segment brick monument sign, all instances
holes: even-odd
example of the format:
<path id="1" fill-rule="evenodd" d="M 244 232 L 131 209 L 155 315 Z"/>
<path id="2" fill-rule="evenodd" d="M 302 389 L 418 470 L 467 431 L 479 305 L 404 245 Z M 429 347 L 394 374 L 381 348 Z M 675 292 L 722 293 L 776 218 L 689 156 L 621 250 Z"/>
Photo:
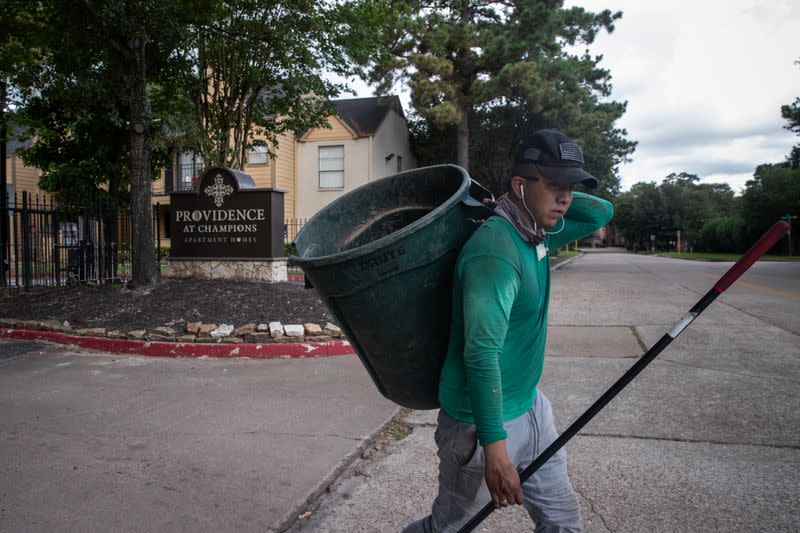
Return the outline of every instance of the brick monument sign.
<path id="1" fill-rule="evenodd" d="M 286 259 L 283 244 L 284 211 L 283 200 L 284 191 L 273 189 L 257 189 L 251 176 L 241 171 L 220 167 L 211 167 L 200 176 L 193 190 L 170 193 L 170 225 L 172 229 L 170 257 L 172 275 L 178 277 L 197 277 L 205 279 L 223 279 L 278 281 L 286 281 Z"/>

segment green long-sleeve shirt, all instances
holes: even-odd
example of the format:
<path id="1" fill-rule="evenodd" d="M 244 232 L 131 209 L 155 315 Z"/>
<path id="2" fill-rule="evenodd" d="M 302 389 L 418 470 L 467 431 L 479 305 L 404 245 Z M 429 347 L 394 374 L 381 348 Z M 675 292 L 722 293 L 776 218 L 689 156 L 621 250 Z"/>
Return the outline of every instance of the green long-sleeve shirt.
<path id="1" fill-rule="evenodd" d="M 455 419 L 476 424 L 479 441 L 483 445 L 507 438 L 502 424 L 526 412 L 532 406 L 543 367 L 550 285 L 549 252 L 596 231 L 611 219 L 612 207 L 609 202 L 586 194 L 575 192 L 571 206 L 565 215 L 563 231 L 548 236 L 537 248 L 524 241 L 508 220 L 498 216 L 490 217 L 466 243 L 457 260 L 454 277 L 453 315 L 449 345 L 440 380 L 439 399 L 442 408 Z M 558 223 L 550 231 L 555 233 L 562 224 Z"/>

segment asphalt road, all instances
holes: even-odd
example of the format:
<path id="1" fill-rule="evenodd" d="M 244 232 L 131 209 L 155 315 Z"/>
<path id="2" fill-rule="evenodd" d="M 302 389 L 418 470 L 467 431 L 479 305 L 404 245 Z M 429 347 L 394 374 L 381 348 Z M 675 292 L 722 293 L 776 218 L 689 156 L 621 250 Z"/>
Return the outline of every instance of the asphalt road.
<path id="1" fill-rule="evenodd" d="M 796 334 L 800 334 L 800 262 L 775 262 L 759 261 L 750 268 L 737 282 L 720 297 L 719 301 L 766 322 Z M 698 299 L 735 263 L 731 262 L 715 262 L 662 258 L 622 253 L 590 253 L 591 261 L 579 261 L 562 272 L 567 281 L 572 273 L 578 275 L 588 272 L 605 273 L 639 272 L 649 274 L 653 288 L 653 294 L 659 294 L 663 287 L 676 291 L 684 290 Z"/>
<path id="2" fill-rule="evenodd" d="M 35 354 L 41 355 L 51 347 L 45 343 L 24 341 L 12 341 L 2 340 L 0 343 L 0 361 L 8 361 L 28 355 Z"/>
<path id="3" fill-rule="evenodd" d="M 38 343 L 0 341 L 0 354 L 12 355 L 0 361 L 0 532 L 264 532 L 283 522 L 295 507 L 320 488 L 320 483 L 334 474 L 343 460 L 363 446 L 364 439 L 388 420 L 398 408 L 377 395 L 366 372 L 354 356 L 285 360 L 174 359 L 84 352 Z"/>

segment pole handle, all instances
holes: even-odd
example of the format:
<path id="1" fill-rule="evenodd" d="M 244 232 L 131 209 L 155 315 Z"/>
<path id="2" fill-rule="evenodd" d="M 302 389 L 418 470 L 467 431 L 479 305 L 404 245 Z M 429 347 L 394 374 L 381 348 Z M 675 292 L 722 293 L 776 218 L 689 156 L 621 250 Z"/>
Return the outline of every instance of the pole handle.
<path id="1" fill-rule="evenodd" d="M 775 223 L 717 282 L 714 287 L 720 294 L 726 290 L 756 261 L 779 241 L 786 233 L 790 226 L 786 221 L 781 220 Z"/>

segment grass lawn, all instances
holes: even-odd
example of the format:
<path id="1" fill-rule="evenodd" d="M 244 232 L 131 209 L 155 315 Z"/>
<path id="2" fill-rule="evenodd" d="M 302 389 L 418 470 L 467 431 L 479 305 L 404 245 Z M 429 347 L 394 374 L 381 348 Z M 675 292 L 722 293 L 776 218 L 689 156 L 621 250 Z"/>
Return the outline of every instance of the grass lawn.
<path id="1" fill-rule="evenodd" d="M 566 251 L 560 250 L 557 256 L 551 256 L 550 261 L 552 266 L 571 258 L 577 256 L 581 254 L 581 252 L 575 251 Z"/>
<path id="2" fill-rule="evenodd" d="M 704 253 L 696 252 L 690 253 L 686 252 L 682 253 L 676 252 L 664 252 L 655 254 L 656 256 L 695 260 L 716 261 L 736 261 L 744 254 L 726 253 Z M 765 261 L 800 261 L 800 255 L 787 256 L 765 255 L 759 259 Z"/>

